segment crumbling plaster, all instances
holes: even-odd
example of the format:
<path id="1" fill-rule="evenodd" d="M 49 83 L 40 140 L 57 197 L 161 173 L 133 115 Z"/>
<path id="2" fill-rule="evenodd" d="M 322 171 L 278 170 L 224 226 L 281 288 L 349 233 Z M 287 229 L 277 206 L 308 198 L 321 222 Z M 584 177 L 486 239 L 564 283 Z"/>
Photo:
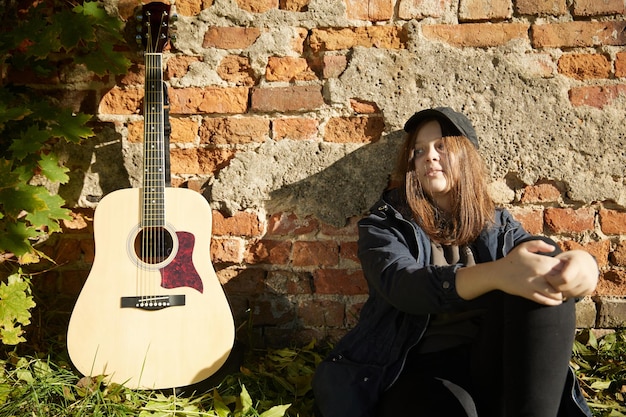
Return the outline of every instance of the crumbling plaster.
<path id="1" fill-rule="evenodd" d="M 563 52 L 557 49 L 537 51 L 526 41 L 515 41 L 498 48 L 459 48 L 427 39 L 421 33 L 421 25 L 431 23 L 425 20 L 407 22 L 408 48 L 396 50 L 358 47 L 348 52 L 348 66 L 339 77 L 323 80 L 325 107 L 298 116 L 317 118 L 320 122 L 320 137 L 310 141 L 272 140 L 239 150 L 233 160 L 213 178 L 208 178 L 207 197 L 213 206 L 228 212 L 245 209 L 293 210 L 302 215 L 313 215 L 331 224 L 341 226 L 351 217 L 360 215 L 374 203 L 385 186 L 401 141 L 403 123 L 414 112 L 426 107 L 446 105 L 464 112 L 473 120 L 481 142 L 480 151 L 486 160 L 502 203 L 516 194 L 503 189 L 502 184 L 532 184 L 541 179 L 553 179 L 565 184 L 568 199 L 579 202 L 611 201 L 622 207 L 626 207 L 626 147 L 625 98 L 621 98 L 602 110 L 585 106 L 573 107 L 568 98 L 568 91 L 582 83 L 557 74 L 555 62 Z M 233 0 L 216 0 L 213 5 L 195 17 L 181 17 L 174 50 L 180 53 L 205 57 L 184 78 L 172 81 L 172 87 L 223 85 L 214 72 L 224 51 L 202 48 L 202 35 L 210 25 L 260 27 L 264 32 L 252 46 L 242 51 L 261 80 L 261 87 L 269 87 L 263 78 L 267 57 L 277 55 L 295 55 L 289 34 L 299 28 L 355 26 L 364 22 L 346 20 L 343 1 L 312 0 L 306 13 L 289 13 L 276 10 L 257 15 L 241 11 Z M 368 144 L 337 144 L 323 141 L 324 125 L 332 118 L 354 115 L 349 103 L 352 98 L 376 103 L 385 122 L 385 132 L 379 141 Z M 107 176 L 107 185 L 118 178 L 120 186 L 138 186 L 140 146 L 123 141 L 124 169 Z M 92 167 L 82 167 L 86 180 L 80 191 L 65 191 L 71 194 L 82 194 L 71 200 L 87 206 L 112 189 L 99 186 Z M 97 138 L 93 150 L 118 149 L 121 142 Z M 286 116 L 290 114 L 267 114 L 268 117 Z M 112 162 L 121 165 L 117 155 Z M 446 22 L 452 15 L 441 18 Z"/>
<path id="2" fill-rule="evenodd" d="M 492 179 L 534 184 L 538 179 L 555 179 L 566 185 L 568 199 L 585 203 L 609 200 L 626 207 L 626 150 L 625 99 L 602 110 L 588 107 L 571 107 L 567 91 L 578 83 L 553 72 L 550 76 L 538 76 L 525 57 L 533 51 L 528 43 L 518 42 L 499 48 L 456 48 L 421 37 L 419 24 L 411 24 L 409 32 L 410 43 L 407 49 L 397 50 L 355 48 L 350 54 L 348 67 L 339 78 L 327 80 L 324 90 L 329 107 L 326 117 L 347 115 L 351 98 L 374 102 L 380 108 L 386 124 L 386 131 L 380 142 L 357 147 L 327 143 L 277 142 L 269 141 L 253 151 L 238 153 L 230 165 L 219 173 L 211 187 L 210 198 L 215 205 L 231 210 L 271 205 L 273 209 L 293 209 L 303 215 L 312 214 L 332 224 L 342 225 L 349 217 L 360 214 L 375 202 L 386 181 L 393 164 L 404 121 L 414 112 L 426 107 L 446 105 L 464 112 L 473 120 L 481 141 L 480 151 L 487 161 Z"/>

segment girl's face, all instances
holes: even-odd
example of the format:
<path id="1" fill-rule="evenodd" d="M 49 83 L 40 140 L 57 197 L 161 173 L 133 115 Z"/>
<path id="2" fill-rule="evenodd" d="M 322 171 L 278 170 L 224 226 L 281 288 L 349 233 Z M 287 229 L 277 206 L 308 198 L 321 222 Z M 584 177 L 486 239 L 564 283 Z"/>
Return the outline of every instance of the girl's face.
<path id="1" fill-rule="evenodd" d="M 445 210 L 449 210 L 451 203 L 450 192 L 452 185 L 448 179 L 452 177 L 451 168 L 451 156 L 447 151 L 442 135 L 440 123 L 434 120 L 427 122 L 421 126 L 416 135 L 414 147 L 414 157 L 415 171 L 425 193 L 429 195 L 439 207 Z"/>

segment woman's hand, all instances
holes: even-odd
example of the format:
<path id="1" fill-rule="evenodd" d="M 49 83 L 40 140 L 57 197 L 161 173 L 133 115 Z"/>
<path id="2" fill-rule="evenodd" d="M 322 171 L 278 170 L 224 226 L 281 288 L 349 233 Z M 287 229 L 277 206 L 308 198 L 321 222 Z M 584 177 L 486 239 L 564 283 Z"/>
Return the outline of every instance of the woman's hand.
<path id="1" fill-rule="evenodd" d="M 459 296 L 467 300 L 472 299 L 494 290 L 499 290 L 509 294 L 523 297 L 544 305 L 560 305 L 565 298 L 582 296 L 591 293 L 595 288 L 598 276 L 597 264 L 591 255 L 581 250 L 576 250 L 562 253 L 554 257 L 544 255 L 554 251 L 554 246 L 541 240 L 532 240 L 520 244 L 506 256 L 498 260 L 469 267 L 458 269 L 456 277 L 456 288 Z"/>
<path id="2" fill-rule="evenodd" d="M 588 253 L 582 250 L 571 250 L 558 255 L 554 258 L 559 260 L 559 264 L 548 273 L 545 277 L 546 281 L 556 290 L 561 292 L 565 298 L 578 297 L 591 294 L 595 289 L 597 284 L 599 275 L 598 266 L 594 258 Z"/>
<path id="3" fill-rule="evenodd" d="M 554 252 L 554 246 L 542 240 L 532 240 L 520 244 L 506 256 L 494 262 L 500 269 L 499 276 L 496 283 L 498 289 L 509 294 L 520 296 L 545 305 L 560 305 L 565 297 L 562 290 L 554 285 L 555 284 L 546 278 L 550 275 L 556 283 L 563 276 L 558 271 L 565 268 L 561 261 L 554 257 L 545 256 L 545 253 Z"/>

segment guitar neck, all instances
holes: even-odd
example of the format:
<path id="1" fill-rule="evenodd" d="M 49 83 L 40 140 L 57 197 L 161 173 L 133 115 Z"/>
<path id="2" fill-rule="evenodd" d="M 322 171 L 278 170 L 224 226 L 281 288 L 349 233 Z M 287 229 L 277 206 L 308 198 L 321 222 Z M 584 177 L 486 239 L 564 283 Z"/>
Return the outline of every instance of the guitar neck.
<path id="1" fill-rule="evenodd" d="M 164 102 L 162 60 L 162 53 L 145 53 L 145 87 L 144 110 L 144 162 L 142 218 L 142 227 L 165 227 L 164 191 L 165 187 L 165 161 Z"/>

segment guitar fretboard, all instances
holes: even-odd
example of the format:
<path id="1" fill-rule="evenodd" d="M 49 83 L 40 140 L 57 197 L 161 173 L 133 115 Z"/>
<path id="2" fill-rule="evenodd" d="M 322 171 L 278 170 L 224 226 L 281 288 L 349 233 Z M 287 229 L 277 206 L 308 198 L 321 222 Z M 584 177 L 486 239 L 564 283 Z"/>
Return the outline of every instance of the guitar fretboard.
<path id="1" fill-rule="evenodd" d="M 165 209 L 164 202 L 165 180 L 164 118 L 164 101 L 162 67 L 162 53 L 145 53 L 145 87 L 144 110 L 144 166 L 142 214 L 142 227 L 165 227 Z"/>

